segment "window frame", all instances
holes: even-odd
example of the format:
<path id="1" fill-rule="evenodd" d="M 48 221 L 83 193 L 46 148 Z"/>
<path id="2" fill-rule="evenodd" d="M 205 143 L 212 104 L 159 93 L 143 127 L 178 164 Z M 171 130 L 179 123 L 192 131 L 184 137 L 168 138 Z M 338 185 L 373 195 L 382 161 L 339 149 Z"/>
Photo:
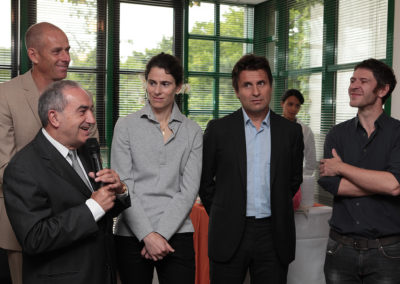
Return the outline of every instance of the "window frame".
<path id="1" fill-rule="evenodd" d="M 187 116 L 191 114 L 195 114 L 212 115 L 212 118 L 215 119 L 224 116 L 233 112 L 234 111 L 220 110 L 219 105 L 220 78 L 231 78 L 231 72 L 222 72 L 216 71 L 212 72 L 200 71 L 189 71 L 189 40 L 203 40 L 212 41 L 214 44 L 214 56 L 213 60 L 214 66 L 214 70 L 218 70 L 220 65 L 220 48 L 221 42 L 241 43 L 246 44 L 252 44 L 254 49 L 254 34 L 252 38 L 242 38 L 222 36 L 220 34 L 220 5 L 229 5 L 240 6 L 246 8 L 254 8 L 254 5 L 221 2 L 217 1 L 199 1 L 201 2 L 214 4 L 214 35 L 201 35 L 189 33 L 189 4 L 191 1 L 187 0 L 185 1 L 184 44 L 184 73 L 185 83 L 188 82 L 189 77 L 211 77 L 214 83 L 212 92 L 213 100 L 209 110 L 189 109 L 189 95 L 184 93 L 182 110 L 183 114 Z"/>

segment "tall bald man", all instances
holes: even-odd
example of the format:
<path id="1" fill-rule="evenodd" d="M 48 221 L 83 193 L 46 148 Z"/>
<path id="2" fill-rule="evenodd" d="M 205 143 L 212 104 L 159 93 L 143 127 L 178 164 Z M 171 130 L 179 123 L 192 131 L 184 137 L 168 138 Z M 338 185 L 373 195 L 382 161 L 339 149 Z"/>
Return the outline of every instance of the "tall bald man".
<path id="1" fill-rule="evenodd" d="M 31 70 L 7 82 L 0 84 L 0 232 L 0 248 L 7 250 L 12 282 L 15 284 L 22 283 L 22 259 L 21 248 L 16 238 L 10 225 L 4 205 L 4 199 L 2 186 L 4 170 L 13 156 L 17 152 L 33 139 L 41 127 L 41 123 L 37 112 L 38 106 L 38 100 L 41 94 L 50 83 L 66 78 L 70 59 L 69 51 L 70 47 L 68 39 L 66 35 L 61 29 L 54 25 L 46 22 L 42 22 L 31 26 L 28 30 L 25 37 L 27 52 L 33 66 Z"/>

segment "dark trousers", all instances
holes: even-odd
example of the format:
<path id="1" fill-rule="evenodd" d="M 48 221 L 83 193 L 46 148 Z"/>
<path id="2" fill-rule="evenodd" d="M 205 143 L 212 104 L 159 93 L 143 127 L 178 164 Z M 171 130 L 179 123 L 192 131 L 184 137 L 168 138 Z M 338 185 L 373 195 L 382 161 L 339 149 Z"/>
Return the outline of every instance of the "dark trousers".
<path id="1" fill-rule="evenodd" d="M 400 242 L 391 245 L 383 246 L 379 248 L 363 249 L 356 249 L 352 246 L 342 244 L 330 238 L 329 237 L 327 248 L 324 271 L 327 284 L 356 284 L 360 283 L 367 284 L 400 284 Z"/>
<path id="2" fill-rule="evenodd" d="M 141 256 L 141 251 L 144 245 L 144 242 L 139 242 L 137 238 L 131 237 L 115 236 L 116 244 L 118 270 L 122 284 L 151 284 L 155 267 L 157 272 L 158 278 L 160 284 L 190 284 L 195 282 L 195 257 L 193 241 L 193 233 L 181 233 L 175 235 L 169 240 L 169 244 L 174 248 L 175 252 L 168 255 L 159 261 L 148 260 Z"/>
<path id="3" fill-rule="evenodd" d="M 8 262 L 7 257 L 7 251 L 2 249 L 0 249 L 0 283 L 8 284 L 12 284 L 10 275 Z"/>
<path id="4" fill-rule="evenodd" d="M 259 284 L 263 283 L 274 284 L 286 283 L 288 267 L 280 262 L 277 255 L 272 237 L 272 225 L 271 218 L 256 219 L 252 218 L 247 218 L 245 230 L 241 243 L 233 257 L 229 262 L 220 262 L 210 261 L 210 276 L 211 284 L 242 284 L 249 269 L 251 284 Z"/>

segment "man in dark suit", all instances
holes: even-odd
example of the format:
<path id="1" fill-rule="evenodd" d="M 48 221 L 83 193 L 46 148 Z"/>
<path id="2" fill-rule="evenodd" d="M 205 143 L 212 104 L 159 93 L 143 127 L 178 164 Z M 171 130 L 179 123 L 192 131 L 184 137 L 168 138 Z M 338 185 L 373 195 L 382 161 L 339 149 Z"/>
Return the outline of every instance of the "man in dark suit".
<path id="1" fill-rule="evenodd" d="M 292 200 L 302 181 L 303 143 L 302 131 L 300 125 L 291 122 L 274 113 L 269 107 L 271 97 L 273 80 L 268 61 L 265 58 L 249 54 L 242 57 L 235 65 L 232 72 L 232 82 L 235 92 L 241 103 L 242 108 L 223 118 L 210 121 L 205 131 L 203 149 L 203 167 L 200 194 L 201 199 L 209 215 L 209 250 L 211 283 L 242 283 L 249 268 L 252 283 L 286 283 L 288 265 L 295 257 L 295 230 Z"/>
<path id="2" fill-rule="evenodd" d="M 90 127 L 95 123 L 91 96 L 73 81 L 58 81 L 49 86 L 39 99 L 39 116 L 43 126 L 34 139 L 13 157 L 5 171 L 3 184 L 6 208 L 11 224 L 22 247 L 24 260 L 23 271 L 23 280 L 24 284 L 35 283 L 94 283 L 116 283 L 112 228 L 112 218 L 130 205 L 130 199 L 125 187 L 114 170 L 106 169 L 95 172 L 88 151 L 85 151 L 85 143 L 89 136 Z"/>

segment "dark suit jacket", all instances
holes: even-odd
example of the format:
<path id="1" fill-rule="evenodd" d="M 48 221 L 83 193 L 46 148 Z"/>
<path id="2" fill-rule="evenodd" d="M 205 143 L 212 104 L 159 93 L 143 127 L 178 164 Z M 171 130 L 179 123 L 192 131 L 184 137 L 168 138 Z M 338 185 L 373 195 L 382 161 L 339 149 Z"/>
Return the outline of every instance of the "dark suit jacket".
<path id="1" fill-rule="evenodd" d="M 116 283 L 112 229 L 112 218 L 130 204 L 129 196 L 122 201 L 117 200 L 113 211 L 108 213 L 95 223 L 94 217 L 84 202 L 91 196 L 91 192 L 79 176 L 60 153 L 44 136 L 40 130 L 35 139 L 14 156 L 5 171 L 4 178 L 4 192 L 7 211 L 10 218 L 11 224 L 22 247 L 24 260 L 23 267 L 23 280 L 25 284 L 36 283 L 66 283 L 71 284 L 86 283 Z M 78 154 L 87 172 L 92 171 L 89 158 L 82 149 L 78 149 Z"/>
<path id="2" fill-rule="evenodd" d="M 232 257 L 240 243 L 245 225 L 247 188 L 246 145 L 243 114 L 241 108 L 235 112 L 221 119 L 210 121 L 204 133 L 203 154 L 203 167 L 200 191 L 200 197 L 209 215 L 209 256 L 212 261 L 225 262 Z M 302 181 L 303 141 L 301 126 L 286 119 L 271 111 L 270 115 L 271 135 L 271 167 L 270 178 L 271 200 L 271 210 L 273 229 L 273 239 L 280 261 L 284 264 L 288 264 L 294 259 L 295 251 L 295 234 L 294 215 L 292 203 L 292 198 L 298 189 Z"/>

